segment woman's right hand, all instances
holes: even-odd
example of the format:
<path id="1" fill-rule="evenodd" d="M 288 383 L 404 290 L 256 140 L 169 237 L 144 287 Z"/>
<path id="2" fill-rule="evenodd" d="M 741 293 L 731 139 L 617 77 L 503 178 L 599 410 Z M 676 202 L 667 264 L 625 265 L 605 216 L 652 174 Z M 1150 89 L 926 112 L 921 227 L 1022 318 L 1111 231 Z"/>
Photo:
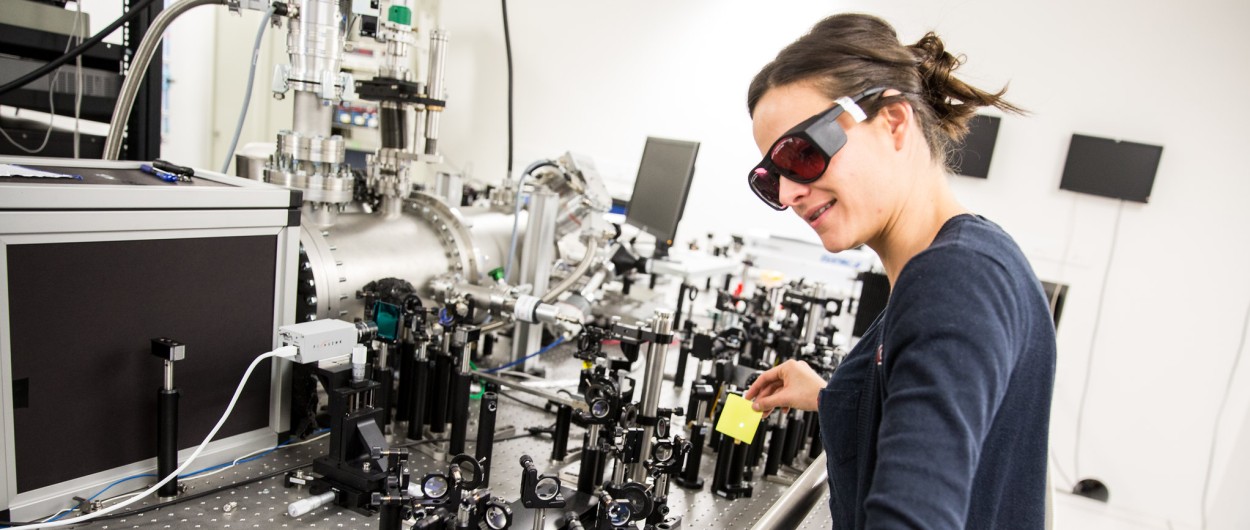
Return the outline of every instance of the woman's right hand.
<path id="1" fill-rule="evenodd" d="M 788 412 L 790 408 L 806 411 L 817 411 L 819 391 L 828 383 L 804 361 L 789 360 L 772 368 L 760 375 L 743 396 L 752 401 L 754 410 L 768 413 L 776 407 Z"/>

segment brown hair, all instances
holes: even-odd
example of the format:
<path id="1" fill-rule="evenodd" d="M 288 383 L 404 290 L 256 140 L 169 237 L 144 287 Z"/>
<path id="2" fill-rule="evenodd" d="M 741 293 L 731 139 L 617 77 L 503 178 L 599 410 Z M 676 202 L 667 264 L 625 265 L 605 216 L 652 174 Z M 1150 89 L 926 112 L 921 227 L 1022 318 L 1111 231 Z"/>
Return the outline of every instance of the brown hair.
<path id="1" fill-rule="evenodd" d="M 930 31 L 913 45 L 901 45 L 894 29 L 884 20 L 865 14 L 838 14 L 820 21 L 806 34 L 785 48 L 755 76 L 748 90 L 748 111 L 752 114 L 761 97 L 770 88 L 802 82 L 812 83 L 831 99 L 854 94 L 876 87 L 894 88 L 903 95 L 880 98 L 861 103 L 870 116 L 886 104 L 902 100 L 909 102 L 919 119 L 932 156 L 944 165 L 950 148 L 967 133 L 969 121 L 978 107 L 993 106 L 1008 112 L 1019 113 L 1024 112 L 1002 98 L 1006 87 L 992 94 L 971 86 L 951 75 L 965 60 L 949 53 L 938 36 Z"/>

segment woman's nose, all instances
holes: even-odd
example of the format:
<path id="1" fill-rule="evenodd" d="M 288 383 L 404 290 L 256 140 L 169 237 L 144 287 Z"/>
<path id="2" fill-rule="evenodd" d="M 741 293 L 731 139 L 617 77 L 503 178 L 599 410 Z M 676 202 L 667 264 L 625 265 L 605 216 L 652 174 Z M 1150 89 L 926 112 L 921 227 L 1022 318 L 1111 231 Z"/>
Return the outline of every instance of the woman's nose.
<path id="1" fill-rule="evenodd" d="M 810 185 L 796 182 L 784 177 L 779 177 L 778 199 L 782 205 L 792 207 L 799 203 L 807 196 L 810 191 Z"/>

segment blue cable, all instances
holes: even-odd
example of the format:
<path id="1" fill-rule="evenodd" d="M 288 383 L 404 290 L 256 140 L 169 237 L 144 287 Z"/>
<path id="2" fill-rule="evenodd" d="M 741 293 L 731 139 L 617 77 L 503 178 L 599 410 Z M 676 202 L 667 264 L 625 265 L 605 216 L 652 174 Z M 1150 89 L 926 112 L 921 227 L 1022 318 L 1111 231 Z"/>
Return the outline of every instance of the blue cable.
<path id="1" fill-rule="evenodd" d="M 481 370 L 482 373 L 492 374 L 512 367 L 522 363 L 531 358 L 545 353 L 563 342 L 563 337 L 558 337 L 556 340 L 534 353 L 528 355 L 504 365 L 494 368 Z"/>
<path id="2" fill-rule="evenodd" d="M 179 475 L 179 479 L 189 478 L 194 476 L 225 467 L 246 463 L 259 459 L 272 453 L 278 449 L 294 442 L 294 438 L 281 443 L 266 451 L 235 462 L 233 461 L 227 462 Z M 316 436 L 329 431 L 329 429 L 322 429 L 312 433 L 310 436 Z"/>
<path id="3" fill-rule="evenodd" d="M 221 468 L 250 462 L 268 455 L 284 446 L 294 443 L 294 438 L 281 443 L 262 453 L 237 461 L 231 461 L 179 475 L 179 479 L 188 478 Z M 113 487 L 124 482 L 139 478 L 158 477 L 154 474 L 149 473 L 129 476 L 118 480 L 111 483 L 84 501 L 79 503 L 68 511 L 64 511 L 50 519 L 46 522 L 53 522 L 79 509 L 83 503 L 92 501 Z M 314 432 L 311 436 L 317 436 L 330 430 L 322 429 Z"/>
<path id="4" fill-rule="evenodd" d="M 118 480 L 111 483 L 92 496 L 79 503 L 69 510 L 61 512 L 57 515 L 49 519 L 47 522 L 52 522 L 58 520 L 80 508 L 83 504 L 94 500 L 113 487 L 124 482 L 140 478 L 156 477 L 155 474 L 148 473 L 129 476 Z"/>

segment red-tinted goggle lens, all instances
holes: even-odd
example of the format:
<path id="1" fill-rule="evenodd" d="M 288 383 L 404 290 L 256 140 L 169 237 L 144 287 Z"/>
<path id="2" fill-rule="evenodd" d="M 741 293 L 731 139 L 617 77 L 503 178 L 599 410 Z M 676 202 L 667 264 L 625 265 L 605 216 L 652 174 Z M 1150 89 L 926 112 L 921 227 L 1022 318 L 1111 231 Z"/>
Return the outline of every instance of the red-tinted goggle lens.
<path id="1" fill-rule="evenodd" d="M 752 170 L 748 177 L 749 186 L 760 199 L 772 208 L 780 211 L 787 209 L 779 200 L 780 178 L 784 177 L 793 181 L 806 184 L 818 180 L 827 168 L 830 156 L 811 142 L 798 135 L 790 135 L 778 140 L 763 161 Z"/>
<path id="2" fill-rule="evenodd" d="M 790 179 L 799 182 L 811 182 L 817 180 L 824 172 L 830 159 L 827 154 L 807 140 L 797 136 L 791 136 L 782 139 L 775 144 L 770 154 L 771 162 Z"/>
<path id="3" fill-rule="evenodd" d="M 779 211 L 787 209 L 779 200 L 780 178 L 784 177 L 798 183 L 809 184 L 819 179 L 827 169 L 831 159 L 847 142 L 846 132 L 834 121 L 845 111 L 849 111 L 857 123 L 867 118 L 864 112 L 856 103 L 863 99 L 886 91 L 884 87 L 875 87 L 852 97 L 839 98 L 832 107 L 805 120 L 791 129 L 774 143 L 764 158 L 748 175 L 749 186 L 760 199 L 771 207 Z"/>
<path id="4" fill-rule="evenodd" d="M 760 165 L 753 169 L 748 177 L 749 186 L 760 199 L 772 208 L 780 211 L 787 209 L 779 202 L 779 176 Z"/>

